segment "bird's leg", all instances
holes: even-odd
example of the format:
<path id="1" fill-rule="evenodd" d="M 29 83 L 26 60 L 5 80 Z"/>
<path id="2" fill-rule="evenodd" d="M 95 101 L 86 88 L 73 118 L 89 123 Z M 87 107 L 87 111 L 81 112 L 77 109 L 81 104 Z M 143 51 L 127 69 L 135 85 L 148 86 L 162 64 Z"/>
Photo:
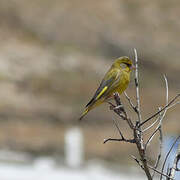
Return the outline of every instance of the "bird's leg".
<path id="1" fill-rule="evenodd" d="M 108 101 L 107 102 L 110 106 L 110 110 L 118 111 L 120 114 L 122 112 L 121 108 L 123 108 L 123 105 L 120 105 L 116 106 L 112 103 Z"/>
<path id="2" fill-rule="evenodd" d="M 112 96 L 110 96 L 106 98 L 105 101 L 106 102 L 110 105 L 110 110 L 114 110 L 114 109 L 116 106 L 111 102 L 109 101 L 111 100 L 115 97 Z"/>
<path id="3" fill-rule="evenodd" d="M 115 107 L 118 109 L 119 113 L 123 113 L 127 119 L 127 114 L 122 103 L 121 102 L 120 97 L 118 93 L 114 93 L 114 98 L 116 102 L 117 106 Z"/>
<path id="4" fill-rule="evenodd" d="M 117 106 L 116 107 L 115 105 L 114 110 L 118 109 L 122 110 L 123 109 L 123 105 L 122 104 Z"/>
<path id="5" fill-rule="evenodd" d="M 112 110 L 116 112 L 118 114 L 123 117 L 123 119 L 127 118 L 127 115 L 122 103 L 121 102 L 120 98 L 118 93 L 114 93 L 113 96 L 111 96 L 107 97 L 105 101 L 109 104 L 110 104 L 110 110 Z M 114 98 L 116 103 L 116 105 L 115 105 L 108 100 L 112 100 L 110 99 Z M 122 115 L 123 113 L 124 115 L 125 116 Z"/>
<path id="6" fill-rule="evenodd" d="M 114 110 L 114 109 L 116 106 L 112 103 L 108 101 L 107 102 L 110 106 L 110 110 Z"/>
<path id="7" fill-rule="evenodd" d="M 112 103 L 108 101 L 107 102 L 110 106 L 110 110 L 117 110 L 121 112 L 123 110 L 120 108 L 123 108 L 123 105 L 120 105 L 116 106 Z"/>
<path id="8" fill-rule="evenodd" d="M 106 100 L 109 101 L 114 99 L 114 96 L 112 95 L 108 97 L 107 96 Z"/>

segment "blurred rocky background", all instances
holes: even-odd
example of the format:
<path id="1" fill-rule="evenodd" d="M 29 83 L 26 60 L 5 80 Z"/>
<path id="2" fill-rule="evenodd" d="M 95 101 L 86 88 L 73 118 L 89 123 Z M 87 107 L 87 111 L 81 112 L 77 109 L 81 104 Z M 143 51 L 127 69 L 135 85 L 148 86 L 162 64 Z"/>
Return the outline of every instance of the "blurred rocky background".
<path id="1" fill-rule="evenodd" d="M 48 154 L 55 155 L 64 154 L 64 134 L 69 127 L 76 126 L 81 128 L 85 137 L 85 155 L 87 159 L 99 157 L 111 161 L 121 161 L 125 163 L 135 163 L 130 159 L 129 154 L 136 154 L 135 146 L 122 143 L 113 143 L 103 144 L 103 139 L 109 137 L 118 137 L 118 133 L 113 125 L 112 118 L 118 118 L 109 108 L 106 103 L 87 115 L 81 123 L 77 121 L 84 107 L 95 91 L 104 74 L 115 58 L 125 55 L 134 58 L 133 48 L 137 49 L 140 63 L 141 99 L 144 119 L 150 115 L 165 103 L 165 85 L 162 74 L 166 74 L 169 84 L 170 98 L 180 92 L 180 20 L 180 2 L 176 0 L 171 1 L 165 0 L 152 1 L 110 0 L 99 1 L 91 0 L 52 0 L 0 0 L 0 148 L 27 152 L 36 155 Z M 180 134 L 179 111 L 179 106 L 168 112 L 163 124 L 164 134 Z M 135 101 L 134 73 L 127 92 Z M 124 130 L 125 136 L 130 136 L 126 124 L 119 120 L 120 127 Z M 122 94 L 122 100 L 127 108 L 129 108 L 126 100 Z M 130 115 L 136 120 L 135 114 Z"/>

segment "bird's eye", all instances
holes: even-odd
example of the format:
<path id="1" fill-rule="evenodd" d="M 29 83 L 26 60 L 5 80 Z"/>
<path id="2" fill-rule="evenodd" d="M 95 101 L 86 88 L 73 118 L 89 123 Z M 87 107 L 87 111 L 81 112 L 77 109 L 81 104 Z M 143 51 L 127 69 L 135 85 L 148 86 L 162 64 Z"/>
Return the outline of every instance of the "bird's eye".
<path id="1" fill-rule="evenodd" d="M 120 65 L 122 69 L 126 68 L 128 66 L 126 64 L 122 63 Z"/>

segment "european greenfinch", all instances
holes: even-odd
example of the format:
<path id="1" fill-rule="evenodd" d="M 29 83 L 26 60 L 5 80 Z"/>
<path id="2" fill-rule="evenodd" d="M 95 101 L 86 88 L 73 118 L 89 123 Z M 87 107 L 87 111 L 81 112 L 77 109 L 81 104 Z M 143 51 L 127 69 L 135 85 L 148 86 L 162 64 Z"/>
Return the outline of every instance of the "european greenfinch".
<path id="1" fill-rule="evenodd" d="M 133 65 L 132 60 L 129 59 L 129 57 L 123 56 L 124 57 L 117 58 L 112 65 L 108 71 L 105 75 L 94 95 L 91 100 L 90 100 L 86 106 L 84 111 L 79 119 L 81 120 L 90 110 L 94 108 L 107 101 L 107 99 L 111 98 L 115 92 L 118 92 L 120 95 L 127 88 L 130 80 L 130 74 L 134 66 Z"/>

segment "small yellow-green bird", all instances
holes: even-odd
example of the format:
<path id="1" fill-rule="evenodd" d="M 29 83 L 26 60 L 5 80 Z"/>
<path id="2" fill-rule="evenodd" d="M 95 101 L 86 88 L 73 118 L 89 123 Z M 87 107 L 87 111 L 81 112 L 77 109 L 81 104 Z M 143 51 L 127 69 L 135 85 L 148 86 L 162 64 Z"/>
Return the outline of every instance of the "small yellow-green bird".
<path id="1" fill-rule="evenodd" d="M 87 105 L 86 105 L 85 109 L 80 118 L 80 120 L 92 109 L 106 101 L 108 98 L 112 97 L 115 92 L 117 92 L 120 94 L 126 89 L 129 83 L 130 79 L 130 74 L 134 66 L 133 65 L 132 60 L 129 59 L 129 57 L 123 56 L 124 57 L 117 58 L 108 71 L 101 82 L 99 87 L 96 91 L 94 95 Z"/>

